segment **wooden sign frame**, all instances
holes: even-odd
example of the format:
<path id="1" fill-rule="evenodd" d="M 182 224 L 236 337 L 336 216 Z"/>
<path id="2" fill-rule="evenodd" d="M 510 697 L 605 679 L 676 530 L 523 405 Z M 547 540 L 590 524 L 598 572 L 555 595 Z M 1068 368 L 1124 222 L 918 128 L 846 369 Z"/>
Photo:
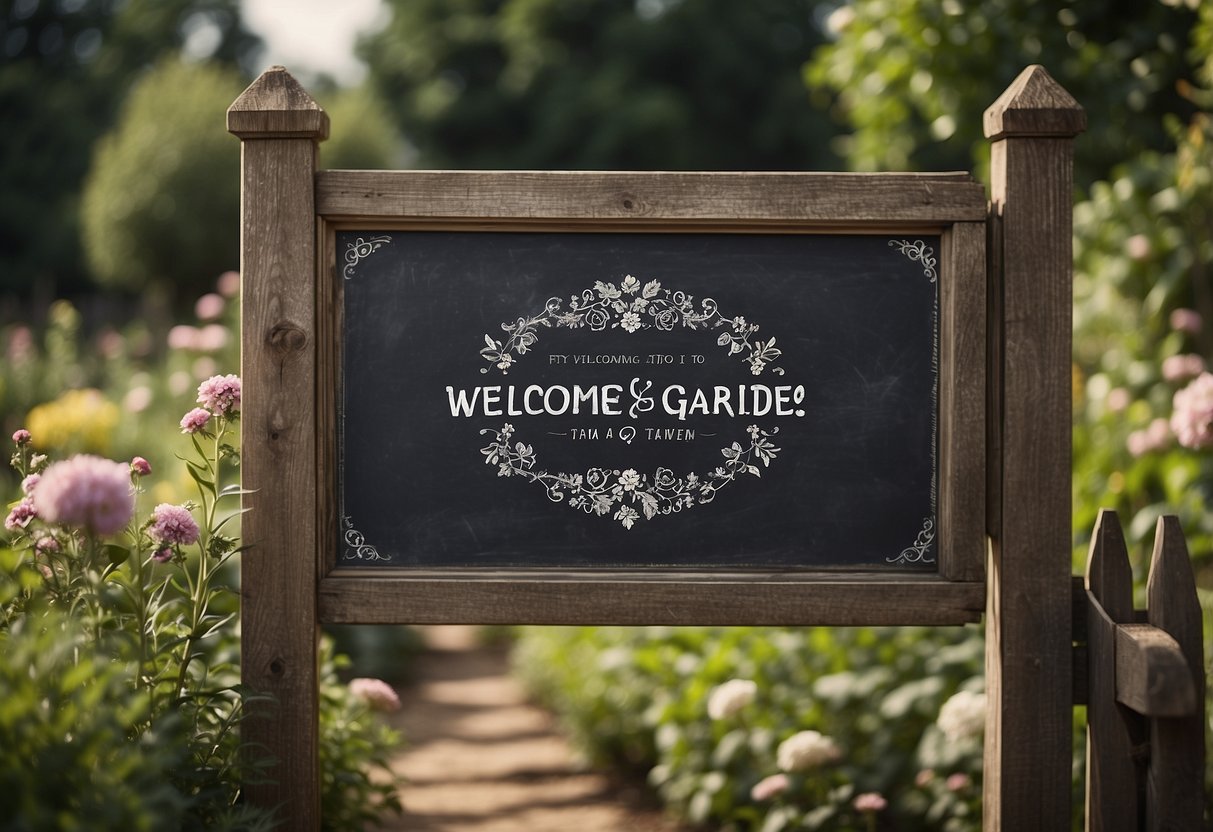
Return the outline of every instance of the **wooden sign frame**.
<path id="1" fill-rule="evenodd" d="M 326 549 L 319 589 L 321 620 L 344 623 L 697 624 L 954 624 L 976 621 L 984 608 L 984 351 L 985 273 L 984 189 L 967 175 L 861 175 L 829 174 L 321 171 L 315 177 L 323 269 L 318 277 L 333 332 L 339 332 L 340 264 L 334 241 L 336 231 L 440 230 L 453 231 L 623 231 L 744 234 L 881 233 L 940 235 L 940 412 L 951 414 L 939 426 L 938 574 L 916 575 L 864 571 L 688 569 L 477 569 L 341 568 L 335 549 Z M 322 363 L 336 368 L 338 336 L 320 343 Z M 320 477 L 333 490 L 336 472 L 329 467 Z M 337 444 L 331 426 L 321 435 L 325 446 Z M 336 499 L 328 506 L 326 522 L 335 523 Z M 336 369 L 323 375 L 337 382 Z"/>
<path id="2" fill-rule="evenodd" d="M 1086 122 L 1078 105 L 1039 66 L 1027 69 L 986 115 L 986 132 L 993 140 L 993 202 L 968 174 L 409 172 L 317 171 L 316 147 L 327 135 L 328 117 L 283 68 L 265 72 L 228 110 L 228 128 L 242 140 L 243 478 L 248 496 L 242 534 L 250 548 L 242 559 L 242 676 L 248 687 L 274 695 L 277 704 L 245 723 L 244 741 L 275 753 L 274 782 L 249 786 L 250 800 L 284 809 L 290 829 L 319 828 L 317 645 L 320 623 L 461 623 L 795 625 L 960 625 L 986 617 L 988 708 L 985 828 L 1068 829 L 1071 685 L 1069 486 L 1070 171 L 1073 139 Z M 906 575 L 857 571 L 668 570 L 349 570 L 337 566 L 336 434 L 340 316 L 334 236 L 338 229 L 534 229 L 713 233 L 925 233 L 940 234 L 938 574 Z"/>

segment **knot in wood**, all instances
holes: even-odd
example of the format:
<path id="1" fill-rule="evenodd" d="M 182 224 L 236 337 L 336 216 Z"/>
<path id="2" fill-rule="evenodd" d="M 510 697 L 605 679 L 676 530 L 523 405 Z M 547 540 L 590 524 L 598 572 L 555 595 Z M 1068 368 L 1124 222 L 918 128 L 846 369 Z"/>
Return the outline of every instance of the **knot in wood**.
<path id="1" fill-rule="evenodd" d="M 282 358 L 290 353 L 296 353 L 302 351 L 307 343 L 307 334 L 302 328 L 290 323 L 281 323 L 274 326 L 271 330 L 268 337 L 268 343 L 272 351 Z"/>

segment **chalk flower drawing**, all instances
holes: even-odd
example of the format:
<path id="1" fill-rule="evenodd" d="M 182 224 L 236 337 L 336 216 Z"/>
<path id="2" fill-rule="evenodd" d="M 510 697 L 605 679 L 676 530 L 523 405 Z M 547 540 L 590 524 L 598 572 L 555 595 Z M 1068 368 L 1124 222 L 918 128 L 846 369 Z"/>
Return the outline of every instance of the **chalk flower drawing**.
<path id="1" fill-rule="evenodd" d="M 485 334 L 485 347 L 479 351 L 486 362 L 507 374 L 512 362 L 512 355 L 523 356 L 536 344 L 540 327 L 586 328 L 595 332 L 618 328 L 630 334 L 646 330 L 671 331 L 678 327 L 693 330 L 723 329 L 717 340 L 717 345 L 727 349 L 730 356 L 739 355 L 749 364 L 754 375 L 759 375 L 767 369 L 777 375 L 784 375 L 784 369 L 772 364 L 783 354 L 774 337 L 764 341 L 754 337 L 761 328 L 741 317 L 731 318 L 720 313 L 716 300 L 703 298 L 697 308 L 691 295 L 663 287 L 657 279 L 643 283 L 633 275 L 626 275 L 618 286 L 612 282 L 596 281 L 593 287 L 571 296 L 566 309 L 562 298 L 549 298 L 541 312 L 500 326 L 507 335 L 501 339 Z M 490 367 L 481 367 L 481 373 L 489 373 Z"/>
<path id="2" fill-rule="evenodd" d="M 719 491 L 742 475 L 762 476 L 759 465 L 766 468 L 781 450 L 770 441 L 779 428 L 765 431 L 752 424 L 747 430 L 749 441 L 745 447 L 738 441 L 720 451 L 724 462 L 714 470 L 703 475 L 692 472 L 680 477 L 667 468 L 658 467 L 652 476 L 630 469 L 591 468 L 583 474 L 551 472 L 537 467 L 538 460 L 533 447 L 515 439 L 513 426 L 507 422 L 499 429 L 482 429 L 481 434 L 493 434 L 492 442 L 481 450 L 487 464 L 497 467 L 498 477 L 517 477 L 543 486 L 551 502 L 564 503 L 591 515 L 610 516 L 630 530 L 642 515 L 647 521 L 661 515 L 675 514 L 694 506 L 710 503 Z"/>
<path id="3" fill-rule="evenodd" d="M 934 254 L 934 249 L 921 240 L 916 240 L 912 242 L 908 240 L 890 240 L 889 245 L 897 249 L 912 261 L 920 263 L 923 267 L 924 273 L 931 283 L 936 283 L 938 275 L 936 270 L 937 260 Z"/>

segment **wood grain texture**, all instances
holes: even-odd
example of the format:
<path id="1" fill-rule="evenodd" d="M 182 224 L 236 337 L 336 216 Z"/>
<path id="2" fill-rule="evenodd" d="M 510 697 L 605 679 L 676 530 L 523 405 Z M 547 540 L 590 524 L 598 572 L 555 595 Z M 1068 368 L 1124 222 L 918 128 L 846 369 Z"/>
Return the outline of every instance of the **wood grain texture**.
<path id="1" fill-rule="evenodd" d="M 943 544 L 939 557 L 939 570 L 942 577 L 964 581 L 983 581 L 985 562 L 986 364 L 986 249 L 985 223 L 957 223 L 943 238 L 940 296 L 939 459 L 938 473 L 939 489 L 938 513 Z"/>
<path id="2" fill-rule="evenodd" d="M 983 127 L 987 138 L 1047 136 L 1073 137 L 1085 131 L 1087 123 L 1085 113 L 1072 96 L 1038 64 L 1026 68 L 984 114 Z"/>
<path id="3" fill-rule="evenodd" d="M 280 65 L 267 70 L 253 82 L 229 108 L 227 114 L 227 130 L 242 139 L 300 138 L 311 140 L 323 140 L 328 137 L 329 123 L 328 116 L 293 77 Z"/>
<path id="4" fill-rule="evenodd" d="M 1201 612 L 1187 546 L 1177 517 L 1167 516 L 1159 518 L 1147 590 L 1148 604 L 1147 621 L 1175 639 L 1187 665 L 1193 683 L 1196 706 L 1190 715 L 1170 718 L 1161 717 L 1151 720 L 1150 765 L 1147 783 L 1147 828 L 1153 832 L 1200 829 L 1202 821 L 1202 798 L 1205 757 L 1204 736 L 1205 672 Z"/>
<path id="5" fill-rule="evenodd" d="M 967 174 L 697 173 L 481 171 L 321 171 L 317 176 L 317 211 L 329 220 L 360 220 L 418 218 L 514 218 L 637 222 L 649 220 L 707 222 L 816 222 L 822 226 L 881 221 L 935 227 L 958 221 L 985 221 L 985 189 Z"/>
<path id="6" fill-rule="evenodd" d="M 799 578 L 762 574 L 745 575 L 644 572 L 582 573 L 472 573 L 401 577 L 398 569 L 364 577 L 366 570 L 337 571 L 320 583 L 320 616 L 324 623 L 643 625 L 667 624 L 703 626 L 760 625 L 799 626 L 955 625 L 979 621 L 984 598 L 983 584 L 945 581 L 935 577 L 835 578 L 816 576 Z"/>
<path id="7" fill-rule="evenodd" d="M 1066 830 L 1070 828 L 1071 713 L 1072 643 L 1070 571 L 1071 353 L 1072 277 L 1072 139 L 1014 132 L 1032 121 L 1018 116 L 1009 125 L 1004 118 L 992 148 L 991 210 L 999 225 L 1001 266 L 996 291 L 1002 308 L 1000 422 L 996 427 L 1000 449 L 1001 493 L 990 567 L 987 636 L 987 682 L 990 705 L 987 718 L 983 820 L 986 830 Z M 1032 110 L 1041 108 L 1030 85 L 1011 88 L 992 110 Z"/>
<path id="8" fill-rule="evenodd" d="M 305 830 L 320 828 L 318 741 L 316 563 L 319 556 L 317 514 L 315 223 L 313 189 L 317 138 L 323 137 L 313 105 L 300 104 L 293 78 L 272 69 L 245 91 L 230 114 L 242 131 L 242 481 L 249 493 L 243 499 L 242 533 L 248 549 L 241 559 L 242 682 L 255 691 L 273 695 L 274 704 L 257 706 L 242 724 L 242 740 L 257 754 L 268 752 L 277 762 L 266 774 L 274 782 L 248 785 L 245 795 L 255 805 L 278 808 L 286 829 Z M 265 120 L 256 119 L 258 104 L 270 107 Z"/>
<path id="9" fill-rule="evenodd" d="M 1088 670 L 1086 829 L 1096 832 L 1130 832 L 1139 828 L 1139 816 L 1143 807 L 1138 785 L 1139 777 L 1133 749 L 1144 741 L 1144 722 L 1117 702 L 1117 663 L 1116 636 L 1118 624 L 1133 621 L 1132 574 L 1122 528 L 1115 511 L 1104 510 L 1100 514 L 1092 538 L 1087 562 L 1085 600 Z"/>
<path id="10" fill-rule="evenodd" d="M 1177 641 L 1161 629 L 1148 624 L 1122 624 L 1116 628 L 1115 651 L 1116 696 L 1118 702 L 1145 716 L 1154 717 L 1175 717 L 1190 716 L 1196 710 L 1196 693 L 1191 671 Z"/>

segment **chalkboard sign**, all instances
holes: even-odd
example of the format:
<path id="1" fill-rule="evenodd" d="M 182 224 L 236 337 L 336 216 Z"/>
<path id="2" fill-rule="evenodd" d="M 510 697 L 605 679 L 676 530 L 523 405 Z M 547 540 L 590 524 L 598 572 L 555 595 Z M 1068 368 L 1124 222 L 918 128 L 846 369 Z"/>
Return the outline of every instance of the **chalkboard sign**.
<path id="1" fill-rule="evenodd" d="M 353 567 L 737 567 L 785 570 L 829 567 L 935 571 L 939 323 L 938 236 L 366 230 L 336 233 L 336 259 L 342 293 L 339 565 Z"/>

